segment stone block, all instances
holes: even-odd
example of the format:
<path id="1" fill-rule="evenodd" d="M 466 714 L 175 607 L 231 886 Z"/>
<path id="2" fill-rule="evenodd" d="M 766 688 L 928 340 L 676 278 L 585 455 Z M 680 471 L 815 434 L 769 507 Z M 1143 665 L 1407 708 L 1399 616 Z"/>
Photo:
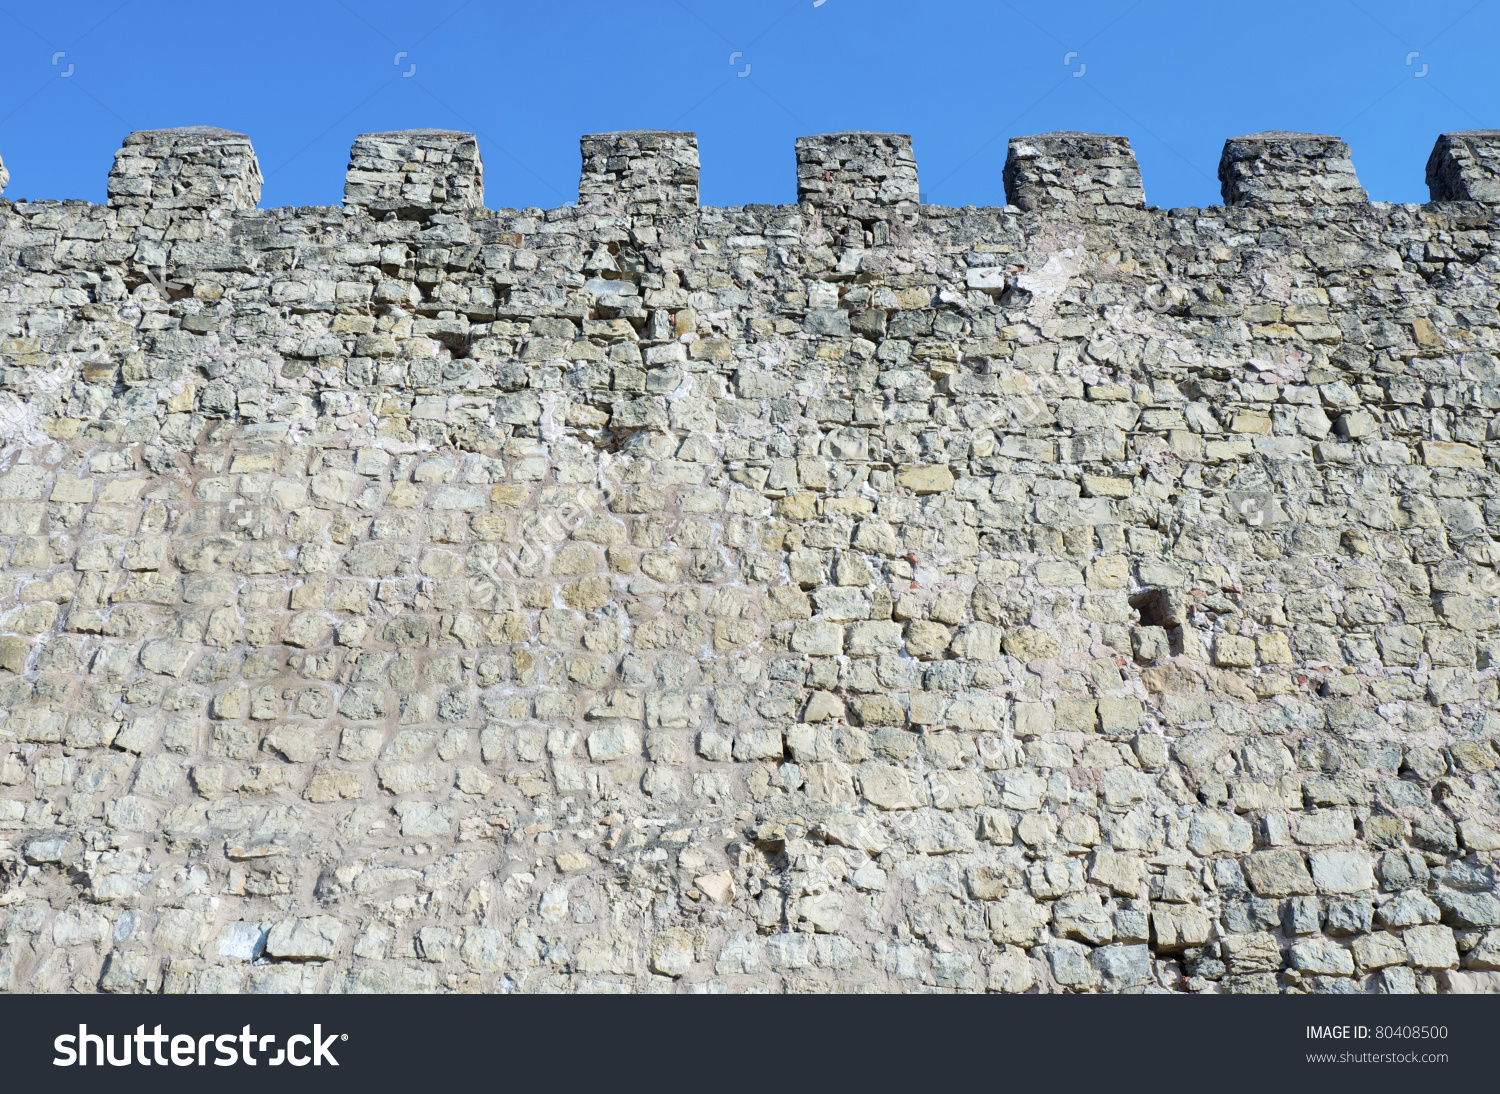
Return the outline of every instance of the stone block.
<path id="1" fill-rule="evenodd" d="M 1430 969 L 1445 969 L 1458 967 L 1458 954 L 1453 932 L 1447 926 L 1433 925 L 1412 926 L 1403 932 L 1403 938 L 1408 954 L 1409 963 L 1417 968 Z"/>
<path id="2" fill-rule="evenodd" d="M 1330 939 L 1316 938 L 1294 943 L 1290 951 L 1292 967 L 1305 973 L 1328 976 L 1353 976 L 1355 969 L 1354 958 L 1350 951 Z"/>
<path id="3" fill-rule="evenodd" d="M 1500 130 L 1471 130 L 1443 134 L 1438 137 L 1426 166 L 1426 179 L 1431 202 L 1470 201 L 1500 205 Z"/>
<path id="4" fill-rule="evenodd" d="M 344 926 L 338 918 L 326 914 L 308 917 L 283 919 L 272 926 L 266 941 L 266 952 L 272 956 L 287 960 L 329 960 L 336 954 Z"/>
<path id="5" fill-rule="evenodd" d="M 1315 883 L 1301 854 L 1291 850 L 1271 850 L 1252 853 L 1245 858 L 1243 863 L 1246 876 L 1253 890 L 1260 896 L 1279 897 L 1297 894 L 1309 894 L 1316 891 Z"/>

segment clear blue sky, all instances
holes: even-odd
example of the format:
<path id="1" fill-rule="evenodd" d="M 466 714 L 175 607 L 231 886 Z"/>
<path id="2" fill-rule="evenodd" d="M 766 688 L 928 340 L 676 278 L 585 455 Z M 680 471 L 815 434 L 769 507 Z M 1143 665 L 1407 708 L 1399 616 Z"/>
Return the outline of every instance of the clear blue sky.
<path id="1" fill-rule="evenodd" d="M 266 176 L 262 206 L 338 203 L 351 139 L 360 132 L 429 126 L 476 131 L 486 166 L 486 205 L 562 205 L 576 198 L 580 134 L 626 128 L 685 129 L 699 134 L 704 204 L 794 201 L 793 140 L 799 135 L 857 128 L 911 133 L 928 202 L 1001 205 L 1007 138 L 1064 128 L 1125 134 L 1137 150 L 1149 203 L 1166 207 L 1217 203 L 1216 165 L 1225 137 L 1272 128 L 1334 133 L 1346 138 L 1365 188 L 1378 200 L 1425 201 L 1424 164 L 1439 131 L 1500 126 L 1500 12 L 1495 1 L 1273 0 L 1211 5 L 1165 0 L 1031 4 L 1001 0 L 749 0 L 575 0 L 566 4 L 450 0 L 231 4 L 142 0 L 41 4 L 0 0 L 0 154 L 13 177 L 5 197 L 103 199 L 111 156 L 129 130 L 209 123 L 250 134 Z"/>

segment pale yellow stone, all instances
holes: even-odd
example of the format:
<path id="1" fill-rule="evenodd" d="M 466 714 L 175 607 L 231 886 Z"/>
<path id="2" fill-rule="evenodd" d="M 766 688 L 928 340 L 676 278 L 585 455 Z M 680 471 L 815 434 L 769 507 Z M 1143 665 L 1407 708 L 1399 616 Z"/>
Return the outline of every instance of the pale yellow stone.
<path id="1" fill-rule="evenodd" d="M 802 492 L 781 498 L 776 503 L 774 508 L 778 516 L 797 521 L 807 521 L 815 519 L 817 515 L 817 496 L 810 492 Z"/>
<path id="2" fill-rule="evenodd" d="M 729 871 L 725 870 L 697 877 L 694 882 L 698 889 L 714 903 L 727 904 L 732 902 L 736 891 L 733 876 Z"/>
<path id="3" fill-rule="evenodd" d="M 836 497 L 824 499 L 822 503 L 823 515 L 832 517 L 845 516 L 856 518 L 868 516 L 874 509 L 874 502 L 866 498 L 852 498 Z"/>
<path id="4" fill-rule="evenodd" d="M 1174 455 L 1186 462 L 1199 462 L 1203 460 L 1205 452 L 1205 444 L 1203 438 L 1186 430 L 1171 430 L 1168 434 L 1168 443 Z"/>
<path id="5" fill-rule="evenodd" d="M 1215 664 L 1222 667 L 1252 667 L 1255 663 L 1255 642 L 1249 638 L 1224 634 L 1215 635 L 1213 651 Z"/>
<path id="6" fill-rule="evenodd" d="M 352 771 L 326 767 L 321 767 L 315 772 L 304 793 L 305 799 L 317 803 L 327 803 L 345 799 L 358 798 L 362 796 L 362 788 L 358 776 Z"/>
<path id="7" fill-rule="evenodd" d="M 1243 410 L 1236 412 L 1230 430 L 1235 433 L 1268 434 L 1272 433 L 1272 425 L 1270 417 L 1266 414 L 1254 411 Z"/>
<path id="8" fill-rule="evenodd" d="M 1292 664 L 1294 660 L 1287 636 L 1279 632 L 1267 632 L 1256 635 L 1256 645 L 1257 653 L 1262 664 Z"/>
<path id="9" fill-rule="evenodd" d="M 118 479 L 106 483 L 100 492 L 97 500 L 101 503 L 123 505 L 134 504 L 147 483 L 146 479 L 139 478 L 135 479 Z"/>
<path id="10" fill-rule="evenodd" d="M 837 696 L 825 691 L 814 691 L 809 699 L 803 715 L 803 721 L 809 723 L 841 720 L 844 715 L 844 704 Z"/>
<path id="11" fill-rule="evenodd" d="M 948 628 L 939 623 L 921 620 L 914 620 L 908 625 L 907 636 L 907 651 L 910 656 L 924 660 L 940 659 L 948 648 L 951 638 L 951 634 Z"/>
<path id="12" fill-rule="evenodd" d="M 1129 569 L 1127 557 L 1118 555 L 1106 555 L 1094 559 L 1087 568 L 1087 586 L 1092 589 L 1111 589 L 1126 588 L 1129 580 Z"/>
<path id="13" fill-rule="evenodd" d="M 1253 444 L 1249 436 L 1240 436 L 1221 441 L 1206 441 L 1204 447 L 1204 458 L 1210 461 L 1216 461 L 1235 460 L 1242 456 L 1249 456 L 1253 451 Z"/>
<path id="14" fill-rule="evenodd" d="M 953 474 L 946 466 L 940 465 L 905 466 L 898 472 L 896 481 L 898 485 L 919 495 L 938 493 L 952 489 L 955 481 Z"/>
<path id="15" fill-rule="evenodd" d="M 1483 454 L 1480 449 L 1462 443 L 1425 440 L 1420 443 L 1424 464 L 1428 466 L 1443 467 L 1484 467 Z"/>
<path id="16" fill-rule="evenodd" d="M 508 508 L 517 508 L 524 504 L 528 493 L 528 488 L 523 484 L 514 484 L 500 483 L 493 487 L 491 493 L 491 499 L 493 503 Z"/>
<path id="17" fill-rule="evenodd" d="M 63 503 L 88 503 L 93 500 L 94 484 L 92 480 L 84 476 L 76 476 L 64 473 L 58 473 L 49 501 Z"/>
<path id="18" fill-rule="evenodd" d="M 56 604 L 49 602 L 27 605 L 11 615 L 7 623 L 7 629 L 29 635 L 38 635 L 50 629 L 56 616 Z"/>
<path id="19" fill-rule="evenodd" d="M 1106 851 L 1096 852 L 1089 874 L 1090 880 L 1106 886 L 1119 895 L 1129 898 L 1137 897 L 1147 870 L 1147 863 L 1142 859 Z"/>
<path id="20" fill-rule="evenodd" d="M 1439 349 L 1443 348 L 1442 340 L 1431 320 L 1426 318 L 1417 318 L 1412 321 L 1413 336 L 1418 345 L 1426 349 Z"/>
<path id="21" fill-rule="evenodd" d="M 1083 488 L 1086 496 L 1122 499 L 1131 496 L 1134 491 L 1134 482 L 1129 479 L 1084 474 L 1083 479 Z"/>
<path id="22" fill-rule="evenodd" d="M 386 504 L 398 508 L 414 508 L 421 504 L 421 493 L 415 485 L 410 483 L 397 483 L 392 488 L 386 499 Z"/>

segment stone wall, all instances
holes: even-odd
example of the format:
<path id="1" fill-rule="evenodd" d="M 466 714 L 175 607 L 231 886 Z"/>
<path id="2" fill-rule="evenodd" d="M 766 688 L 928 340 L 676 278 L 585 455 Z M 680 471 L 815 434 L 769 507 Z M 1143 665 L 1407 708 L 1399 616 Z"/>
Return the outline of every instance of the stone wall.
<path id="1" fill-rule="evenodd" d="M 1151 209 L 1126 139 L 1068 132 L 1012 140 L 1003 208 L 921 206 L 910 138 L 850 132 L 796 141 L 798 205 L 699 208 L 693 135 L 636 132 L 585 137 L 577 207 L 486 210 L 475 138 L 436 129 L 358 138 L 343 207 L 257 209 L 260 171 L 243 135 L 194 128 L 132 135 L 116 159 L 108 202 L 0 203 L 0 987 L 16 992 L 839 991 L 1469 992 L 1494 989 L 1500 964 L 1497 807 L 1500 329 L 1494 133 L 1445 134 L 1428 165 L 1432 205 L 1369 203 L 1338 138 L 1273 132 L 1228 141 L 1221 169 L 1227 208 Z"/>

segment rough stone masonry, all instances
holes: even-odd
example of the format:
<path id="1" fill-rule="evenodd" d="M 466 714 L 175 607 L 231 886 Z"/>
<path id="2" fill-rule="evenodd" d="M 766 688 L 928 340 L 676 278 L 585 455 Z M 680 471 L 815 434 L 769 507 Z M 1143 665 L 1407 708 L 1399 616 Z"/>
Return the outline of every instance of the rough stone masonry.
<path id="1" fill-rule="evenodd" d="M 796 141 L 797 205 L 700 208 L 693 134 L 634 131 L 585 137 L 577 206 L 486 210 L 475 137 L 439 130 L 368 134 L 353 144 L 343 207 L 257 209 L 261 175 L 248 137 L 196 128 L 131 134 L 117 155 L 105 203 L 0 201 L 0 985 L 12 992 L 1483 992 L 1500 985 L 1500 703 L 1500 222 L 1500 132 L 1444 134 L 1428 162 L 1429 205 L 1370 202 L 1338 138 L 1276 131 L 1229 140 L 1220 167 L 1225 207 L 1154 209 L 1126 138 L 1063 132 L 1011 140 L 1003 208 L 922 206 L 909 137 L 847 132 Z"/>

